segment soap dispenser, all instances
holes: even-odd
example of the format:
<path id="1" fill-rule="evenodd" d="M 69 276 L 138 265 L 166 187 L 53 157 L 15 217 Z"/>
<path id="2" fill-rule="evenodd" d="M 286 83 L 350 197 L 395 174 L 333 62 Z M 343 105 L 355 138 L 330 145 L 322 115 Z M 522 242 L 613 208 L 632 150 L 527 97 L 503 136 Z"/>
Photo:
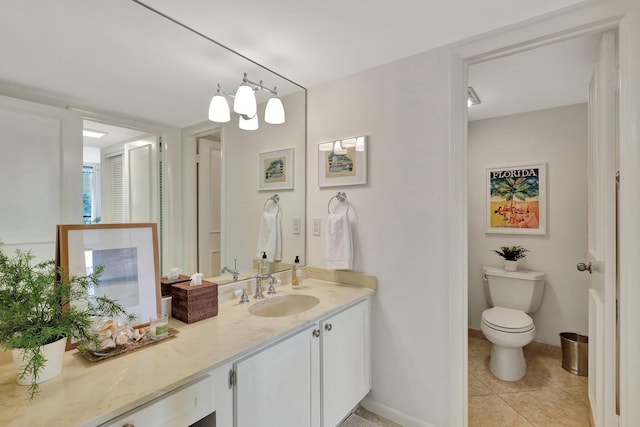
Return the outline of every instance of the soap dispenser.
<path id="1" fill-rule="evenodd" d="M 291 283 L 293 288 L 299 287 L 300 283 L 300 279 L 301 273 L 299 256 L 296 256 L 294 262 L 292 269 L 292 274 Z"/>
<path id="2" fill-rule="evenodd" d="M 261 276 L 266 276 L 269 272 L 269 261 L 268 263 L 266 252 L 263 252 L 262 257 L 262 258 L 259 262 L 258 274 Z"/>

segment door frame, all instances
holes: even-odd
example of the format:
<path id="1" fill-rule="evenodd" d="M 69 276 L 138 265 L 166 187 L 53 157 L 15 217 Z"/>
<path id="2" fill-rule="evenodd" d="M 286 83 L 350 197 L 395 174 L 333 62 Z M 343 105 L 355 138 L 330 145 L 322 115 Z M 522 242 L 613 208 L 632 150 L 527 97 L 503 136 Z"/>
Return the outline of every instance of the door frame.
<path id="1" fill-rule="evenodd" d="M 633 307 L 640 307 L 640 291 L 629 284 L 640 282 L 640 272 L 632 267 L 640 255 L 640 219 L 633 213 L 640 211 L 640 203 L 636 193 L 640 179 L 640 137 L 637 130 L 640 125 L 640 83 L 631 77 L 640 75 L 640 6 L 630 1 L 614 1 L 583 6 L 571 7 L 530 20 L 520 25 L 492 33 L 452 46 L 449 64 L 450 97 L 449 102 L 449 179 L 449 212 L 451 212 L 449 232 L 449 337 L 450 370 L 449 375 L 449 425 L 468 426 L 468 347 L 467 340 L 468 318 L 468 247 L 467 224 L 468 218 L 467 195 L 467 99 L 468 65 L 512 54 L 587 34 L 619 29 L 620 116 L 619 120 L 621 156 L 620 169 L 621 176 L 620 193 L 620 228 L 625 230 L 619 242 L 620 294 L 620 411 L 619 426 L 631 426 L 630 422 L 640 419 L 640 408 L 636 403 L 640 397 L 640 367 L 634 364 L 634 358 L 640 356 L 640 341 L 632 326 L 640 323 L 640 310 L 633 311 Z"/>

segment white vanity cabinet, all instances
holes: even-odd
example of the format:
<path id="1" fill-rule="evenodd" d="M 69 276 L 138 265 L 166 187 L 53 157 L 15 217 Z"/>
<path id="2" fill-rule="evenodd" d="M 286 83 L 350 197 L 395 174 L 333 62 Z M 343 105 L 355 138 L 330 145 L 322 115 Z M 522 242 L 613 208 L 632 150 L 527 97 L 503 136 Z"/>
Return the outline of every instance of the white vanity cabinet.
<path id="1" fill-rule="evenodd" d="M 370 300 L 367 299 L 322 321 L 320 325 L 322 333 L 321 348 L 322 354 L 321 361 L 322 383 L 322 426 L 327 427 L 336 426 L 365 396 L 371 388 L 371 344 L 370 321 Z"/>
<path id="2" fill-rule="evenodd" d="M 320 423 L 319 334 L 319 325 L 316 323 L 305 329 L 235 363 L 234 371 L 236 376 L 235 399 L 235 409 L 236 427 L 319 427 Z"/>
<path id="3" fill-rule="evenodd" d="M 366 299 L 266 348 L 236 362 L 234 368 L 236 377 L 235 398 L 235 427 L 335 427 L 361 401 L 371 388 L 370 301 Z"/>
<path id="4" fill-rule="evenodd" d="M 228 373 L 231 368 L 230 364 L 218 368 L 196 380 L 169 392 L 102 425 L 100 427 L 133 427 L 138 426 L 175 427 L 194 426 L 201 427 L 232 426 L 232 414 L 233 396 L 232 391 L 228 386 Z"/>

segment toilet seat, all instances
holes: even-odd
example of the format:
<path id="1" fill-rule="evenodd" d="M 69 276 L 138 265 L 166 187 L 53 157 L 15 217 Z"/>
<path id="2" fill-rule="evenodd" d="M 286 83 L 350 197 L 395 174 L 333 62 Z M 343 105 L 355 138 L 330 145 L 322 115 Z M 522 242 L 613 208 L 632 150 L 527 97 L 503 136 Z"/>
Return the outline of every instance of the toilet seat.
<path id="1" fill-rule="evenodd" d="M 507 333 L 521 333 L 528 332 L 535 328 L 532 318 L 522 311 L 500 307 L 494 307 L 483 311 L 481 318 L 482 322 L 488 327 L 495 330 Z"/>

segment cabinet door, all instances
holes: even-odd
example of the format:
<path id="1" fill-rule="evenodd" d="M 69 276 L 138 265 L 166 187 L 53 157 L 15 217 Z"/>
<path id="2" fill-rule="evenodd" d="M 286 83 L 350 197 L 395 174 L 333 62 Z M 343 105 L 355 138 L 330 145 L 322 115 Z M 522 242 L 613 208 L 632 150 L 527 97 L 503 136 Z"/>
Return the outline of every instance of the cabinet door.
<path id="1" fill-rule="evenodd" d="M 371 369 L 370 328 L 370 303 L 368 299 L 321 322 L 322 334 L 322 423 L 324 427 L 334 427 L 361 401 L 371 388 Z"/>
<path id="2" fill-rule="evenodd" d="M 316 324 L 251 356 L 236 363 L 235 411 L 236 427 L 318 427 L 320 423 L 319 402 L 319 326 Z"/>

